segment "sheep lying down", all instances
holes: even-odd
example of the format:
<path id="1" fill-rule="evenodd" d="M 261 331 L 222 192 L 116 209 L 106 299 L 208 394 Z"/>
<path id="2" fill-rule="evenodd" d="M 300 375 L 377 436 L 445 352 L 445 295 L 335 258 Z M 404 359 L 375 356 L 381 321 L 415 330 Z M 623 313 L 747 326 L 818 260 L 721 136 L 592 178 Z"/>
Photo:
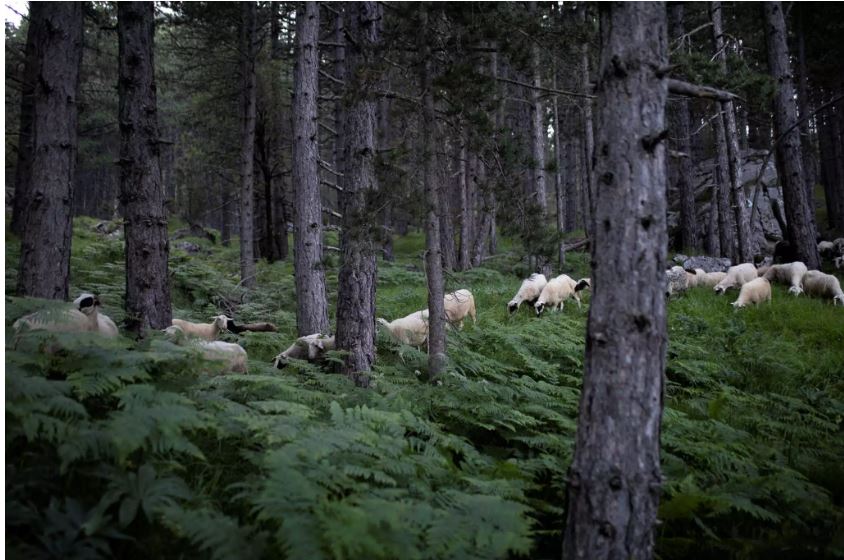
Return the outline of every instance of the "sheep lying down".
<path id="1" fill-rule="evenodd" d="M 19 333 L 25 330 L 42 330 L 50 332 L 62 332 L 66 333 L 85 332 L 93 332 L 109 338 L 113 338 L 119 335 L 118 329 L 113 320 L 100 312 L 101 303 L 98 297 L 89 293 L 83 293 L 73 301 L 72 307 L 66 309 L 37 311 L 19 319 L 13 324 L 13 329 Z"/>
<path id="2" fill-rule="evenodd" d="M 196 340 L 189 337 L 182 328 L 176 325 L 172 325 L 163 331 L 172 342 L 178 345 L 198 350 L 205 360 L 219 363 L 221 372 L 248 373 L 248 355 L 245 349 L 238 344 L 219 341 Z"/>
<path id="3" fill-rule="evenodd" d="M 288 365 L 291 359 L 306 360 L 310 362 L 318 362 L 322 361 L 326 352 L 331 351 L 335 349 L 335 337 L 316 333 L 299 338 L 288 348 L 275 357 L 273 361 L 274 367 L 282 369 Z"/>

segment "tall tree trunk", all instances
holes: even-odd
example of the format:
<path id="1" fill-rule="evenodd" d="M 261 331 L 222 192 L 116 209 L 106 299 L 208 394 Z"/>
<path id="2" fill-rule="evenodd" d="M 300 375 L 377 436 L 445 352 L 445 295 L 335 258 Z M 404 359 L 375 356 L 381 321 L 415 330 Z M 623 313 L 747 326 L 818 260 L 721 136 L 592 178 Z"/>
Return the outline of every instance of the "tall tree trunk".
<path id="1" fill-rule="evenodd" d="M 718 205 L 718 188 L 716 183 L 710 190 L 710 208 L 708 217 L 709 221 L 707 233 L 707 241 L 706 250 L 709 255 L 721 255 L 719 226 Z"/>
<path id="2" fill-rule="evenodd" d="M 733 257 L 735 262 L 748 262 L 752 259 L 751 232 L 749 215 L 745 193 L 741 185 L 742 165 L 742 158 L 739 149 L 739 144 L 735 105 L 732 101 L 720 102 L 721 114 L 723 121 L 724 131 L 728 161 L 728 181 L 736 228 L 736 252 Z M 716 56 L 721 70 L 724 74 L 728 73 L 722 23 L 720 1 L 713 1 L 711 5 L 711 20 L 713 24 L 713 34 Z"/>
<path id="3" fill-rule="evenodd" d="M 718 112 L 712 120 L 713 130 L 713 138 L 716 149 L 716 166 L 713 171 L 717 190 L 719 245 L 721 256 L 731 258 L 735 263 L 738 252 L 736 243 L 734 218 L 730 208 L 729 156 L 725 132 L 724 120 L 721 116 L 721 105 L 715 105 Z"/>
<path id="4" fill-rule="evenodd" d="M 673 104 L 675 114 L 677 146 L 678 150 L 687 155 L 678 159 L 677 164 L 676 187 L 680 200 L 680 247 L 685 249 L 694 251 L 698 248 L 694 185 L 692 178 L 692 152 L 690 136 L 691 132 L 689 104 L 689 99 L 682 97 Z M 684 4 L 680 2 L 671 2 L 669 6 L 669 15 L 671 30 L 670 35 L 673 39 L 685 35 L 684 15 Z"/>
<path id="5" fill-rule="evenodd" d="M 241 284 L 249 289 L 255 285 L 256 270 L 254 252 L 254 160 L 256 117 L 256 73 L 255 69 L 257 45 L 256 40 L 256 14 L 257 4 L 253 2 L 242 2 L 241 43 L 241 106 L 242 116 L 240 166 L 240 262 Z"/>
<path id="6" fill-rule="evenodd" d="M 834 116 L 832 107 L 825 109 L 817 118 L 818 141 L 820 154 L 820 162 L 821 180 L 823 184 L 827 211 L 828 225 L 829 229 L 835 229 L 841 221 L 839 208 L 840 204 L 837 191 L 841 183 L 837 171 L 832 127 Z"/>
<path id="7" fill-rule="evenodd" d="M 446 345 L 443 268 L 440 237 L 440 199 L 435 162 L 436 153 L 435 144 L 436 118 L 432 88 L 431 48 L 429 42 L 429 18 L 427 5 L 423 4 L 419 6 L 418 49 L 420 57 L 420 89 L 422 93 L 421 127 L 422 135 L 423 180 L 427 206 L 426 213 L 426 271 L 428 290 L 429 325 L 428 330 L 428 357 L 429 377 L 432 382 L 444 373 L 446 360 Z"/>
<path id="8" fill-rule="evenodd" d="M 279 59 L 283 57 L 283 50 L 280 35 L 280 31 L 281 27 L 280 22 L 280 6 L 281 2 L 277 1 L 270 1 L 270 18 L 271 40 L 271 59 Z"/>
<path id="9" fill-rule="evenodd" d="M 296 66 L 294 74 L 293 117 L 293 180 L 295 192 L 294 245 L 294 261 L 297 302 L 297 329 L 300 336 L 329 332 L 324 270 L 322 262 L 322 209 L 319 185 L 317 110 L 319 58 L 318 43 L 319 19 L 319 2 L 303 2 L 298 4 L 296 18 Z"/>
<path id="10" fill-rule="evenodd" d="M 833 199 L 837 209 L 837 215 L 838 219 L 836 228 L 839 233 L 844 233 L 844 102 L 839 101 L 834 107 L 834 111 L 829 111 L 830 127 L 829 131 L 832 140 L 831 145 L 831 151 L 833 155 L 831 163 L 836 179 L 833 190 Z M 839 88 L 837 92 L 833 90 L 831 96 L 841 96 L 844 92 L 844 83 Z"/>
<path id="11" fill-rule="evenodd" d="M 563 151 L 561 147 L 561 143 L 563 136 L 561 133 L 561 126 L 559 115 L 558 99 L 555 95 L 553 103 L 553 113 L 555 173 L 556 224 L 558 233 L 561 237 L 558 247 L 558 263 L 561 270 L 565 263 L 565 243 L 562 239 L 562 234 L 566 231 L 565 226 L 565 222 L 566 202 L 564 190 L 564 184 L 562 172 L 562 159 Z M 555 65 L 553 80 L 554 78 L 553 87 L 557 90 L 557 70 Z"/>
<path id="12" fill-rule="evenodd" d="M 347 73 L 348 77 L 343 112 L 346 117 L 343 154 L 344 168 L 342 200 L 343 227 L 341 237 L 342 263 L 339 274 L 336 333 L 337 349 L 347 352 L 341 370 L 359 385 L 368 385 L 369 377 L 365 374 L 371 370 L 375 354 L 375 317 L 377 229 L 376 209 L 372 207 L 373 194 L 377 189 L 375 169 L 376 148 L 375 143 L 377 101 L 374 91 L 376 84 L 373 79 L 379 40 L 380 5 L 376 2 L 354 2 L 347 5 L 349 42 L 346 54 Z"/>
<path id="13" fill-rule="evenodd" d="M 344 19 L 344 3 L 335 3 L 337 12 L 334 21 L 334 56 L 333 71 L 334 77 L 343 82 L 346 80 L 346 65 Z M 336 133 L 334 137 L 334 168 L 337 173 L 344 173 L 344 129 L 346 118 L 345 114 L 346 104 L 339 100 L 344 95 L 343 86 L 338 85 L 337 95 L 338 99 L 334 104 L 334 124 Z M 331 180 L 339 183 L 341 179 L 340 175 L 333 176 Z"/>
<path id="14" fill-rule="evenodd" d="M 588 179 L 579 179 L 585 174 L 581 173 L 580 161 L 584 159 L 584 168 L 588 168 L 590 164 L 585 159 L 581 144 L 580 138 L 571 135 L 564 145 L 565 149 L 565 159 L 567 167 L 565 180 L 566 186 L 566 193 L 565 197 L 567 201 L 566 210 L 565 227 L 567 232 L 575 231 L 578 225 L 578 208 L 588 207 L 588 200 L 584 191 L 588 189 Z M 584 228 L 588 217 L 587 213 L 580 212 L 584 215 L 582 221 Z M 578 182 L 582 185 L 583 189 L 578 189 Z M 587 176 L 591 174 L 591 170 L 586 171 Z"/>
<path id="15" fill-rule="evenodd" d="M 459 257 L 459 266 L 460 270 L 469 270 L 471 266 L 470 250 L 472 241 L 472 236 L 471 232 L 473 220 L 470 193 L 469 191 L 470 183 L 467 179 L 467 164 L 468 152 L 467 147 L 468 139 L 465 134 L 461 134 L 461 147 L 458 165 L 458 182 L 461 206 L 460 211 L 460 234 Z"/>
<path id="16" fill-rule="evenodd" d="M 230 226 L 230 212 L 231 196 L 229 188 L 226 181 L 220 181 L 221 217 L 221 244 L 226 247 L 229 246 L 231 237 Z"/>
<path id="17" fill-rule="evenodd" d="M 126 328 L 142 337 L 146 329 L 163 329 L 171 325 L 171 304 L 168 268 L 169 242 L 159 159 L 160 151 L 154 61 L 154 6 L 147 2 L 119 2 L 118 7 L 119 66 L 118 92 L 119 96 L 119 118 L 121 138 L 120 161 L 120 199 L 124 221 L 126 280 Z"/>
<path id="18" fill-rule="evenodd" d="M 441 172 L 437 180 L 438 187 L 437 192 L 439 197 L 440 235 L 443 269 L 449 271 L 454 271 L 457 258 L 455 247 L 455 236 L 452 207 L 452 195 L 451 167 L 449 159 L 443 155 L 437 155 L 436 159 L 438 162 L 437 167 Z M 451 154 L 452 149 L 448 146 L 446 150 Z M 440 132 L 439 137 L 445 136 Z"/>
<path id="19" fill-rule="evenodd" d="M 795 3 L 794 8 L 797 14 L 796 36 L 798 73 L 797 82 L 797 93 L 798 115 L 801 120 L 799 127 L 801 139 L 801 146 L 803 157 L 803 166 L 808 198 L 812 199 L 814 195 L 814 187 L 817 182 L 817 167 L 814 147 L 811 137 L 810 126 L 812 119 L 807 117 L 811 112 L 811 102 L 808 92 L 808 76 L 805 52 L 805 35 L 803 21 L 805 7 Z"/>
<path id="20" fill-rule="evenodd" d="M 537 42 L 531 42 L 531 70 L 533 87 L 530 91 L 531 109 L 531 150 L 532 168 L 533 203 L 538 208 L 539 214 L 534 216 L 530 221 L 534 227 L 544 226 L 544 219 L 547 214 L 547 186 L 545 165 L 546 161 L 545 152 L 545 141 L 546 137 L 544 104 L 540 94 L 541 82 L 541 68 L 540 49 Z M 532 14 L 536 12 L 536 1 L 528 1 L 528 9 Z"/>
<path id="21" fill-rule="evenodd" d="M 31 162 L 21 171 L 28 174 L 23 210 L 20 263 L 17 282 L 18 295 L 64 300 L 68 298 L 72 228 L 73 188 L 75 177 L 77 150 L 77 99 L 79 88 L 79 72 L 82 54 L 82 4 L 78 2 L 32 2 L 29 33 L 34 51 L 26 56 L 34 65 L 31 75 L 33 80 L 31 136 L 25 142 L 31 142 Z"/>
<path id="22" fill-rule="evenodd" d="M 25 49 L 25 63 L 21 94 L 19 131 L 17 161 L 15 168 L 15 181 L 12 219 L 10 226 L 12 232 L 18 235 L 23 234 L 32 169 L 35 115 L 35 90 L 40 69 L 40 62 L 38 58 L 39 48 L 35 41 L 44 41 L 43 37 L 45 30 L 41 27 L 45 24 L 44 10 L 50 6 L 45 3 L 30 6 L 31 13 Z"/>
<path id="23" fill-rule="evenodd" d="M 779 141 L 776 147 L 776 155 L 781 172 L 780 181 L 782 186 L 786 217 L 788 224 L 789 240 L 799 259 L 811 269 L 819 269 L 820 261 L 817 249 L 813 202 L 807 199 L 802 167 L 802 159 L 800 147 L 800 137 L 797 121 L 792 73 L 789 67 L 789 59 L 786 30 L 781 3 L 777 2 L 764 2 L 765 20 L 765 32 L 768 49 L 768 61 L 770 73 L 775 80 L 778 86 L 774 96 L 774 131 Z"/>
<path id="24" fill-rule="evenodd" d="M 661 481 L 660 460 L 660 435 L 666 343 L 665 267 L 667 245 L 664 111 L 668 85 L 654 70 L 667 65 L 666 12 L 662 2 L 625 3 L 600 4 L 602 52 L 597 104 L 598 130 L 595 171 L 598 191 L 592 249 L 594 293 L 588 320 L 585 364 L 575 451 L 568 479 L 568 513 L 563 544 L 563 558 L 651 558 Z"/>
<path id="25" fill-rule="evenodd" d="M 584 211 L 582 223 L 587 236 L 591 238 L 593 227 L 593 218 L 595 211 L 595 194 L 596 187 L 593 175 L 593 169 L 595 154 L 595 148 L 592 101 L 586 98 L 583 106 L 584 144 L 582 148 L 585 153 L 583 160 L 585 181 L 582 189 L 585 196 L 583 202 Z M 589 50 L 589 43 L 585 41 L 581 46 L 581 73 L 582 89 L 584 93 L 590 93 Z M 584 3 L 583 8 L 583 15 L 584 23 L 588 23 L 588 5 Z"/>

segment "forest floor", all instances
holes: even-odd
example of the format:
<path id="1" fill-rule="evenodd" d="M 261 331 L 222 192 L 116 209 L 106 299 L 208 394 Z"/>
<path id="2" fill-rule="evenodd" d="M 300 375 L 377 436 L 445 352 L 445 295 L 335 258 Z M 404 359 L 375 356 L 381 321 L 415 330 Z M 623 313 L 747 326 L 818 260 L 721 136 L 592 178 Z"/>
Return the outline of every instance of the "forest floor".
<path id="1" fill-rule="evenodd" d="M 280 332 L 222 336 L 243 346 L 249 353 L 249 374 L 209 377 L 196 357 L 157 334 L 139 346 L 127 340 L 112 342 L 86 337 L 63 341 L 68 349 L 52 356 L 33 356 L 32 345 L 13 345 L 11 326 L 15 319 L 45 303 L 13 297 L 19 246 L 6 229 L 6 366 L 7 536 L 13 549 L 31 552 L 64 535 L 64 554 L 96 537 L 109 554 L 141 558 L 155 551 L 200 550 L 212 558 L 275 556 L 326 558 L 559 557 L 566 475 L 575 436 L 589 294 L 580 310 L 573 301 L 537 319 L 530 308 L 510 316 L 505 307 L 524 277 L 515 248 L 502 239 L 501 254 L 470 272 L 447 274 L 447 291 L 468 287 L 475 296 L 479 320 L 449 334 L 449 370 L 437 386 L 425 382 L 426 354 L 379 334 L 373 389 L 358 389 L 343 376 L 326 374 L 314 365 L 294 363 L 281 372 L 272 368 L 271 359 L 295 340 L 295 295 L 291 262 L 259 263 L 256 289 L 247 295 L 238 285 L 238 249 L 188 237 L 204 251 L 196 256 L 171 248 L 174 317 L 201 321 L 225 311 L 241 322 L 271 321 Z M 710 289 L 694 289 L 670 301 L 662 464 L 665 479 L 657 547 L 660 558 L 808 558 L 844 556 L 844 310 L 774 287 L 773 303 L 734 312 L 735 292 L 719 298 Z M 120 323 L 123 282 L 123 241 L 94 232 L 94 220 L 80 217 L 74 224 L 71 297 L 83 291 L 99 293 L 107 315 Z M 395 263 L 378 262 L 377 314 L 390 320 L 427 307 L 421 234 L 395 239 Z M 570 254 L 565 272 L 576 279 L 588 275 L 588 254 Z M 331 305 L 337 293 L 337 254 L 330 253 L 326 263 Z"/>

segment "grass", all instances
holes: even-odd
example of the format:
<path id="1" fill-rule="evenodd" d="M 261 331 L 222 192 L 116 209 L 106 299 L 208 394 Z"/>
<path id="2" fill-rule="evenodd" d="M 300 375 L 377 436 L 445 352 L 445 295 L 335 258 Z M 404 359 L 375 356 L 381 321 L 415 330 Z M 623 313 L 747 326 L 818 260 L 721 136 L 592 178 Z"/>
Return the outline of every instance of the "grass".
<path id="1" fill-rule="evenodd" d="M 157 365 L 150 366 L 156 386 L 185 397 L 215 428 L 193 439 L 205 456 L 156 463 L 181 477 L 206 504 L 261 542 L 274 542 L 264 531 L 279 519 L 375 531 L 361 517 L 381 518 L 382 529 L 395 521 L 382 492 L 405 490 L 422 504 L 431 499 L 440 507 L 452 503 L 436 492 L 452 490 L 466 513 L 480 500 L 498 500 L 492 509 L 508 517 L 494 521 L 477 512 L 456 522 L 453 539 L 499 522 L 512 528 L 486 556 L 500 557 L 530 550 L 530 557 L 558 557 L 565 498 L 565 478 L 575 435 L 589 295 L 580 309 L 571 301 L 561 313 L 550 312 L 537 319 L 529 308 L 510 316 L 505 305 L 518 288 L 524 272 L 514 243 L 500 239 L 501 253 L 480 268 L 446 275 L 447 290 L 469 288 L 475 296 L 479 322 L 449 333 L 449 366 L 440 386 L 425 384 L 426 354 L 378 336 L 374 389 L 360 391 L 339 375 L 326 375 L 310 364 L 291 365 L 282 375 L 268 362 L 295 338 L 295 292 L 291 262 L 258 263 L 258 287 L 248 294 L 239 285 L 237 240 L 225 247 L 189 237 L 204 250 L 200 256 L 171 251 L 174 316 L 201 321 L 224 310 L 242 321 L 273 321 L 280 332 L 224 336 L 242 344 L 250 354 L 250 375 L 208 379 L 156 337 L 151 349 Z M 803 558 L 844 556 L 844 436 L 844 310 L 804 297 L 795 298 L 775 285 L 772 303 L 736 311 L 728 304 L 736 297 L 696 288 L 670 301 L 663 443 L 664 489 L 657 549 L 662 558 Z M 75 223 L 70 292 L 99 292 L 108 315 L 120 322 L 123 287 L 122 240 L 105 238 L 92 230 L 96 221 L 80 217 Z M 377 315 L 392 319 L 426 307 L 423 235 L 415 232 L 395 240 L 395 263 L 378 262 Z M 284 474 L 310 489 L 295 511 L 266 509 L 288 495 L 275 496 L 262 482 Z M 132 365 L 145 358 L 131 343 L 121 341 L 122 349 L 97 362 L 131 377 Z M 7 266 L 7 324 L 40 303 L 11 297 L 16 270 Z M 413 458 L 419 470 L 401 475 L 405 460 L 392 465 L 398 472 L 379 472 L 397 449 L 414 450 L 433 446 Z M 342 489 L 326 495 L 309 486 L 321 477 L 344 479 L 351 465 L 368 483 L 336 482 Z M 32 374 L 43 367 L 21 352 L 10 352 L 7 339 L 7 367 Z M 168 509 L 168 523 L 180 527 L 178 534 L 200 534 L 213 523 L 206 516 L 194 533 L 189 530 L 191 519 Z M 325 262 L 332 325 L 337 284 L 336 254 Z M 565 271 L 573 277 L 588 276 L 588 255 L 570 253 Z M 163 547 L 165 528 L 146 528 L 133 537 Z M 341 555 L 355 549 L 355 535 L 334 535 Z M 13 267 L 17 261 L 17 243 L 7 230 L 6 260 Z M 78 365 L 53 358 L 46 373 Z M 298 444 L 295 465 L 282 451 Z M 433 457 L 447 458 L 447 469 L 428 463 Z M 97 410 L 111 414 L 107 400 L 96 401 Z M 321 450 L 325 438 L 335 438 L 333 451 Z M 350 444 L 355 440 L 362 455 L 348 455 Z M 99 499 L 94 495 L 72 494 L 79 501 Z M 7 396 L 7 410 L 23 406 Z M 279 547 L 296 546 L 287 534 Z"/>

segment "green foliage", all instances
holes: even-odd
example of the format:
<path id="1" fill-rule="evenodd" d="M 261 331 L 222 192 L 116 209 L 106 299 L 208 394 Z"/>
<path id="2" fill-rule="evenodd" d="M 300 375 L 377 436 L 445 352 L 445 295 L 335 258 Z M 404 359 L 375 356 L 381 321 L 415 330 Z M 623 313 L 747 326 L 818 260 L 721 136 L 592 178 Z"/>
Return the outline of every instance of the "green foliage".
<path id="1" fill-rule="evenodd" d="M 268 362 L 295 338 L 295 303 L 290 263 L 258 264 L 259 287 L 240 302 L 235 249 L 209 245 L 201 256 L 172 255 L 178 312 L 198 321 L 230 308 L 241 321 L 272 320 L 280 332 L 225 335 L 249 350 L 249 375 L 210 376 L 193 353 L 154 336 L 144 344 L 85 335 L 29 333 L 16 338 L 10 327 L 14 320 L 46 305 L 42 301 L 6 297 L 7 538 L 10 555 L 95 558 L 199 555 L 214 558 L 306 557 L 311 558 L 486 558 L 557 556 L 565 517 L 566 476 L 575 437 L 589 298 L 537 319 L 529 308 L 510 316 L 504 306 L 520 284 L 518 254 L 495 257 L 486 267 L 447 276 L 448 289 L 471 288 L 479 311 L 478 322 L 449 332 L 449 369 L 437 385 L 426 384 L 427 356 L 380 333 L 371 390 L 360 389 L 343 376 L 327 374 L 311 363 L 293 363 L 281 373 Z M 671 301 L 662 460 L 665 478 L 657 545 L 661 558 L 808 558 L 841 556 L 844 489 L 843 393 L 844 321 L 840 311 L 813 299 L 794 298 L 775 286 L 774 303 L 737 312 L 708 290 L 696 289 Z M 392 319 L 426 307 L 421 234 L 395 240 L 396 263 L 379 263 L 378 315 Z M 120 300 L 123 277 L 101 272 L 123 260 L 110 239 L 93 232 L 89 221 L 79 220 L 75 232 L 75 259 L 74 286 L 94 286 Z M 566 272 L 577 277 L 588 275 L 588 255 L 568 254 Z M 6 257 L 18 249 L 10 242 Z"/>

